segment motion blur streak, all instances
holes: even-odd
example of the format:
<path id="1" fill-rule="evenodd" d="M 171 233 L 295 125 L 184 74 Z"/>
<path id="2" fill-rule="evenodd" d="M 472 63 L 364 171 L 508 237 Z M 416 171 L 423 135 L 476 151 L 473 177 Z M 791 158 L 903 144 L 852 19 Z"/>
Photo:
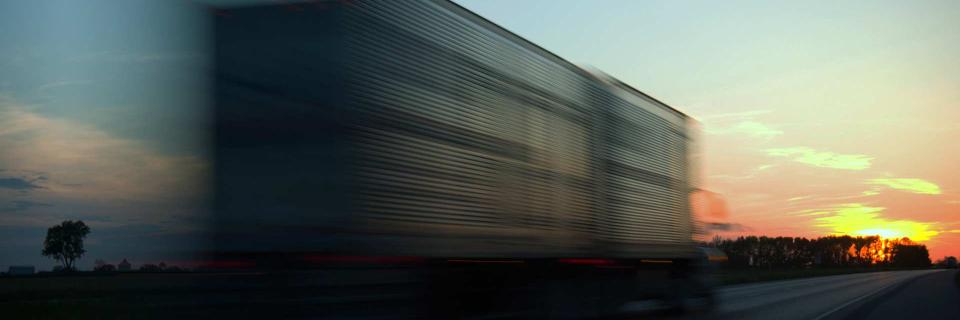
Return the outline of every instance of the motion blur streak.
<path id="1" fill-rule="evenodd" d="M 710 289 L 697 273 L 705 256 L 694 246 L 689 197 L 696 189 L 692 146 L 697 132 L 695 122 L 677 110 L 603 73 L 586 71 L 454 4 L 446 1 L 349 1 L 300 6 L 273 5 L 220 8 L 214 16 L 215 99 L 214 202 L 216 227 L 214 260 L 242 257 L 256 261 L 256 268 L 279 270 L 322 268 L 320 272 L 339 275 L 321 284 L 360 290 L 398 282 L 411 284 L 402 296 L 417 297 L 417 311 L 382 311 L 393 316 L 429 316 L 448 317 L 506 314 L 572 317 L 595 316 L 617 312 L 628 301 L 657 298 L 678 306 L 687 298 L 709 299 Z M 424 261 L 425 263 L 372 269 L 359 264 Z"/>

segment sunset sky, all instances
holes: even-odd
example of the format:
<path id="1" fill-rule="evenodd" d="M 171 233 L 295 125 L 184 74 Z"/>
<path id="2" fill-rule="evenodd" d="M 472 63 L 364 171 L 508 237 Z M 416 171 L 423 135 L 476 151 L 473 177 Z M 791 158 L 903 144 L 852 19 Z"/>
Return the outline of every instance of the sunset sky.
<path id="1" fill-rule="evenodd" d="M 818 236 L 832 234 L 906 236 L 931 246 L 931 259 L 960 254 L 960 79 L 960 1 L 659 1 L 459 0 L 462 5 L 570 61 L 600 69 L 700 120 L 705 187 L 725 197 L 729 213 L 700 218 L 737 226 L 723 235 Z M 93 1 L 0 2 L 0 270 L 11 264 L 53 265 L 39 254 L 46 228 L 65 219 L 84 219 L 93 229 L 81 268 L 89 268 L 95 259 L 153 261 L 177 257 L 176 252 L 194 244 L 203 223 L 207 141 L 202 139 L 208 88 L 202 72 L 208 65 L 201 10 L 190 1 Z"/>
<path id="2" fill-rule="evenodd" d="M 706 188 L 725 197 L 729 211 L 725 218 L 710 216 L 703 219 L 732 223 L 740 228 L 724 235 L 744 234 L 812 237 L 830 234 L 906 236 L 929 245 L 934 260 L 946 255 L 960 255 L 960 112 L 960 1 L 648 1 L 460 0 L 460 4 L 575 63 L 594 66 L 698 119 L 703 125 L 704 176 Z"/>

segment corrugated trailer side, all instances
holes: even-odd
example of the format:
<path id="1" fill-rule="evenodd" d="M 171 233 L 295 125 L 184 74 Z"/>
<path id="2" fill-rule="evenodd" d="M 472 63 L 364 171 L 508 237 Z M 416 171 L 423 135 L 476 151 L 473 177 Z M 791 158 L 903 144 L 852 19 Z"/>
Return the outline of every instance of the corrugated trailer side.
<path id="1" fill-rule="evenodd" d="M 676 306 L 683 297 L 710 295 L 694 278 L 696 250 L 691 237 L 689 204 L 690 182 L 688 117 L 668 106 L 609 77 L 587 72 L 449 1 L 327 1 L 313 7 L 257 6 L 224 9 L 215 17 L 215 170 L 214 228 L 217 238 L 214 265 L 232 268 L 276 270 L 309 269 L 320 274 L 307 282 L 337 294 L 343 287 L 366 296 L 387 297 L 379 291 L 388 287 L 406 302 L 387 302 L 416 309 L 414 317 L 451 318 L 461 315 L 537 310 L 538 315 L 593 316 L 614 312 L 629 301 L 659 297 Z M 301 283 L 294 274 L 289 283 Z"/>
<path id="2" fill-rule="evenodd" d="M 588 78 L 490 29 L 453 11 L 449 3 L 359 2 L 350 14 L 347 32 L 353 59 L 350 63 L 352 106 L 366 118 L 357 125 L 364 139 L 359 145 L 365 160 L 359 172 L 362 177 L 364 209 L 369 228 L 397 236 L 395 250 L 405 248 L 403 237 L 434 240 L 411 242 L 411 252 L 428 256 L 511 257 L 515 258 L 585 256 L 595 251 L 593 239 L 596 196 L 594 191 L 596 167 L 589 141 L 593 134 L 594 111 L 583 95 Z"/>
<path id="3" fill-rule="evenodd" d="M 593 75 L 448 1 L 356 1 L 315 10 L 293 11 L 273 6 L 234 9 L 217 18 L 218 128 L 218 209 L 227 248 L 249 244 L 252 248 L 382 255 L 539 258 L 598 256 L 630 258 L 690 256 L 693 248 L 690 239 L 684 115 L 616 81 Z M 237 235 L 254 236 L 270 234 L 264 239 L 228 240 Z"/>
<path id="4" fill-rule="evenodd" d="M 382 162 L 367 184 L 378 185 L 385 176 L 413 188 L 413 193 L 404 194 L 391 187 L 365 192 L 370 224 L 391 233 L 443 238 L 436 249 L 419 242 L 421 252 L 442 255 L 537 257 L 578 256 L 637 257 L 687 257 L 695 254 L 691 239 L 688 200 L 685 115 L 617 81 L 593 76 L 568 62 L 447 1 L 422 2 L 415 4 L 383 1 L 358 3 L 349 20 L 348 35 L 356 51 L 350 73 L 356 77 L 356 108 L 393 127 L 370 132 L 363 147 L 377 154 L 392 152 L 422 159 L 445 159 L 451 164 L 442 168 L 426 161 L 418 164 L 399 156 L 387 161 L 370 156 L 371 163 Z M 444 194 L 450 190 L 465 190 L 468 194 Z M 460 237 L 469 244 L 450 245 Z"/>
<path id="5" fill-rule="evenodd" d="M 598 157 L 604 169 L 598 178 L 603 184 L 602 222 L 598 223 L 598 237 L 611 256 L 618 256 L 679 258 L 698 255 L 692 241 L 692 224 L 690 211 L 691 175 L 692 166 L 689 160 L 691 141 L 688 117 L 657 100 L 602 73 L 595 73 L 597 82 L 601 84 L 591 100 L 602 106 L 597 111 L 604 115 Z"/>

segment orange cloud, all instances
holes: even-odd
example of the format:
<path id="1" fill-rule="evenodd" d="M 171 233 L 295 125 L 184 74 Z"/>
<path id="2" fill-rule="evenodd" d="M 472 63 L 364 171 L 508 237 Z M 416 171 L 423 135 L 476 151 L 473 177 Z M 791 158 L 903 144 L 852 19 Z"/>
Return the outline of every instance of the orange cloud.
<path id="1" fill-rule="evenodd" d="M 771 156 L 780 157 L 792 157 L 793 161 L 818 167 L 820 167 L 849 170 L 862 170 L 870 168 L 873 158 L 862 154 L 839 154 L 827 151 L 820 151 L 807 147 L 790 147 L 788 148 L 779 148 L 767 149 L 766 153 Z"/>
<path id="2" fill-rule="evenodd" d="M 936 184 L 922 179 L 910 178 L 880 178 L 876 179 L 871 179 L 867 180 L 868 184 L 888 186 L 887 187 L 919 194 L 927 194 L 936 195 L 941 193 L 940 187 Z"/>

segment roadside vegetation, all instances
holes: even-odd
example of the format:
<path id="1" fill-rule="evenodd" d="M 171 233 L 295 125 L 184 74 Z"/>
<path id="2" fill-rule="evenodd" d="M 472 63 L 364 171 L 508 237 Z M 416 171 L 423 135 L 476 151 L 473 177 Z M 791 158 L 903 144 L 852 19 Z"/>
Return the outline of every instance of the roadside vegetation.
<path id="1" fill-rule="evenodd" d="M 76 268 L 75 263 L 86 251 L 83 244 L 83 240 L 90 232 L 90 228 L 85 225 L 83 221 L 74 221 L 68 220 L 49 228 L 43 246 L 42 254 L 58 261 L 63 271 L 75 271 Z"/>
<path id="2" fill-rule="evenodd" d="M 877 236 L 862 237 L 840 236 L 828 236 L 811 239 L 796 237 L 743 236 L 733 239 L 724 239 L 717 237 L 705 245 L 722 250 L 729 259 L 716 273 L 719 282 L 724 285 L 742 283 L 868 272 L 930 268 L 932 264 L 926 246 L 912 241 L 908 238 L 896 239 L 884 239 Z"/>

